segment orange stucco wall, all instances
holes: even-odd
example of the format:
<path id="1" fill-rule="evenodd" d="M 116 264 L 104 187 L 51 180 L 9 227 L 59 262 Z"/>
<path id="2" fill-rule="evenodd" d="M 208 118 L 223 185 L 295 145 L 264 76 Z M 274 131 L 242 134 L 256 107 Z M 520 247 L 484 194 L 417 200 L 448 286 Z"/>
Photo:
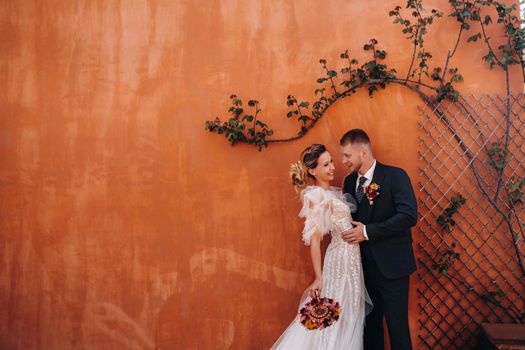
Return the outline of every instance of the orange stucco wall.
<path id="1" fill-rule="evenodd" d="M 287 93 L 311 101 L 321 69 L 316 63 L 321 56 L 334 63 L 346 48 L 363 60 L 362 44 L 374 36 L 390 54 L 390 63 L 404 71 L 409 64 L 410 46 L 387 14 L 399 2 L 330 0 L 208 1 L 35 1 L 5 0 L 0 3 L 0 103 L 0 349 L 263 349 L 269 347 L 293 317 L 299 296 L 312 277 L 308 252 L 299 239 L 302 223 L 297 217 L 299 202 L 286 177 L 289 165 L 310 142 L 326 143 L 340 165 L 337 141 L 348 128 L 363 127 L 370 132 L 378 160 L 407 168 L 417 190 L 417 105 L 421 103 L 415 94 L 394 86 L 369 99 L 364 91 L 333 106 L 313 130 L 302 140 L 273 146 L 262 153 L 243 145 L 232 149 L 222 138 L 204 132 L 204 121 L 225 114 L 230 93 L 261 100 L 265 118 L 281 137 L 295 132 L 297 124 L 285 119 Z M 465 76 L 462 92 L 503 93 L 503 73 L 489 70 L 480 58 L 486 51 L 478 44 L 462 44 L 453 62 Z M 447 17 L 430 28 L 429 48 L 440 65 L 454 41 L 456 23 Z M 416 302 L 412 299 L 413 331 L 417 336 Z M 514 70 L 513 90 L 521 90 L 519 71 Z M 432 1 L 427 4 L 448 11 L 447 1 Z M 338 166 L 336 184 L 342 180 L 345 170 Z"/>

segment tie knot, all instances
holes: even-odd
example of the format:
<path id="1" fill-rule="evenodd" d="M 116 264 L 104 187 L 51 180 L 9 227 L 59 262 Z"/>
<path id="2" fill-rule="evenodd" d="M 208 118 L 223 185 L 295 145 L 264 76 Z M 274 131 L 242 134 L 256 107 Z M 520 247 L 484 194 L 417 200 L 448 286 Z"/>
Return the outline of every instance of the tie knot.
<path id="1" fill-rule="evenodd" d="M 361 186 L 366 182 L 367 178 L 363 176 L 361 177 L 360 177 L 359 181 L 359 185 L 361 185 Z"/>

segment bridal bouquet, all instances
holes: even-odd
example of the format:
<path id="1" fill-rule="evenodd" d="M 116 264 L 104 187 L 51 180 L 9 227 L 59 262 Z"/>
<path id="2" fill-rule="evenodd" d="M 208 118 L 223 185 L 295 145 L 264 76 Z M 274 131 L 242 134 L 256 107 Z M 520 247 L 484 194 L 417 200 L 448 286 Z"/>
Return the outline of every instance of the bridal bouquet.
<path id="1" fill-rule="evenodd" d="M 309 330 L 322 329 L 326 328 L 334 324 L 339 318 L 341 308 L 338 302 L 330 298 L 319 298 L 317 293 L 317 297 L 305 304 L 303 308 L 299 311 L 301 323 Z"/>

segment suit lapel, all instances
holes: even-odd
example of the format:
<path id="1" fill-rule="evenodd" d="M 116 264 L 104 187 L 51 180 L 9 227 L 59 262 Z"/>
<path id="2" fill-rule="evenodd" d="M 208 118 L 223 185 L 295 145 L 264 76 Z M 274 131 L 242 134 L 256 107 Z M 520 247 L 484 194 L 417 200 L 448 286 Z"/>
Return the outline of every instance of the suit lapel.
<path id="1" fill-rule="evenodd" d="M 343 192 L 352 195 L 355 199 L 355 187 L 357 179 L 357 173 L 353 173 L 346 176 L 343 182 Z"/>
<path id="2" fill-rule="evenodd" d="M 355 199 L 356 197 L 356 188 L 357 176 L 358 178 L 357 173 L 354 173 L 350 175 L 350 186 L 351 186 L 349 194 L 350 193 Z"/>
<path id="3" fill-rule="evenodd" d="M 347 176 L 344 181 L 344 191 L 349 194 L 353 197 L 356 203 L 357 203 L 356 199 L 356 185 L 358 176 L 357 172 L 355 172 L 348 175 Z M 353 214 L 353 219 L 359 221 L 360 213 L 359 214 L 360 209 L 360 205 L 358 203 L 358 207 L 357 212 Z"/>
<path id="4" fill-rule="evenodd" d="M 372 217 L 376 204 L 370 205 L 368 200 L 366 194 L 359 205 L 359 214 L 360 218 L 363 223 L 369 223 Z M 381 163 L 377 162 L 376 165 L 371 183 L 377 183 L 380 187 L 379 192 L 381 192 L 382 185 L 385 175 L 385 168 Z"/>

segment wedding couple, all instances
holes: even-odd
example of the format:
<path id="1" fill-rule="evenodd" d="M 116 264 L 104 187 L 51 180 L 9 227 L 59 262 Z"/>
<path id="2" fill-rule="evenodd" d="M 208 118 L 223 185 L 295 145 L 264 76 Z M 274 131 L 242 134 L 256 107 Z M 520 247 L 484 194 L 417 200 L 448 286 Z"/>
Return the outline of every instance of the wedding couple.
<path id="1" fill-rule="evenodd" d="M 320 330 L 307 330 L 297 316 L 273 346 L 272 349 L 298 350 L 309 349 L 360 350 L 384 350 L 383 316 L 386 320 L 392 350 L 412 350 L 408 322 L 408 303 L 409 275 L 417 269 L 412 246 L 411 227 L 417 223 L 417 203 L 408 175 L 404 170 L 377 162 L 374 158 L 369 137 L 362 129 L 351 129 L 340 140 L 344 166 L 348 167 L 350 173 L 344 180 L 342 189 L 329 186 L 334 177 L 334 164 L 330 154 L 323 145 L 313 144 L 303 151 L 299 162 L 292 164 L 290 175 L 296 190 L 300 191 L 303 204 L 299 216 L 306 219 L 302 237 L 306 245 L 310 246 L 315 279 L 305 292 L 301 301 L 301 306 L 315 297 L 316 290 L 323 297 L 335 299 L 342 306 L 338 321 L 330 327 Z M 320 242 L 323 236 L 330 234 L 331 239 L 322 264 Z M 310 179 L 315 186 L 307 186 Z"/>

